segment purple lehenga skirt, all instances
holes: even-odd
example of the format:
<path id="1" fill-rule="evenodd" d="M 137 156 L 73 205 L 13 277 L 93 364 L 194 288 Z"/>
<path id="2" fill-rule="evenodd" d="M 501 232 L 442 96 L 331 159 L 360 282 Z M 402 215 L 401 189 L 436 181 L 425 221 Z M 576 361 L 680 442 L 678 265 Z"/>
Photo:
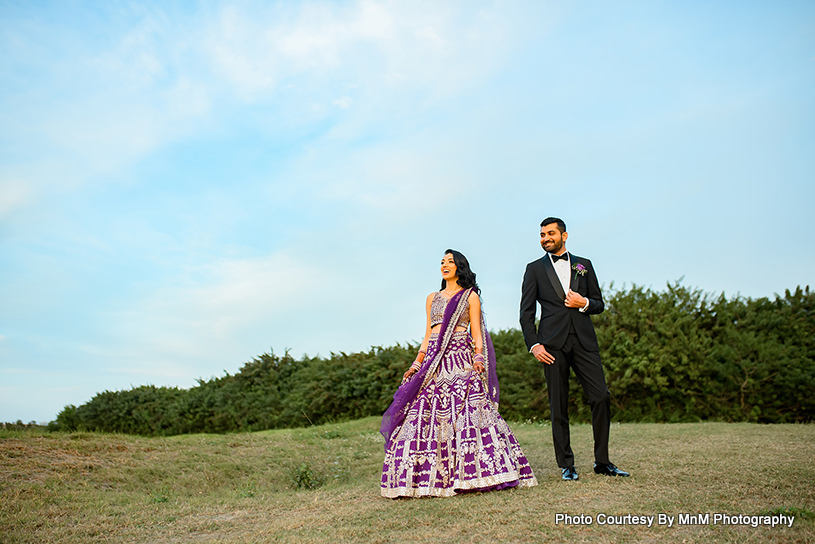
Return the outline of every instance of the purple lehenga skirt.
<path id="1" fill-rule="evenodd" d="M 388 498 L 433 496 L 447 497 L 463 492 L 495 490 L 518 486 L 536 486 L 537 481 L 515 437 L 488 397 L 481 376 L 472 369 L 471 337 L 468 332 L 455 332 L 434 376 L 420 392 L 411 405 L 402 424 L 394 430 L 389 446 L 386 450 L 381 483 L 381 495 Z M 432 346 L 426 357 L 435 357 Z"/>

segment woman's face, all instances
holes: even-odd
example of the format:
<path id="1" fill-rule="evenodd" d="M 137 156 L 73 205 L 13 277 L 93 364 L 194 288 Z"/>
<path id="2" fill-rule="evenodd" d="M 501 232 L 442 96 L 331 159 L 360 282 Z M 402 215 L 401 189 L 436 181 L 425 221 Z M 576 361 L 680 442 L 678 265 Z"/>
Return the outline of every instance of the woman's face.
<path id="1" fill-rule="evenodd" d="M 443 279 L 449 283 L 447 284 L 454 284 L 457 279 L 457 268 L 455 264 L 454 259 L 452 254 L 445 254 L 441 262 L 441 271 Z"/>

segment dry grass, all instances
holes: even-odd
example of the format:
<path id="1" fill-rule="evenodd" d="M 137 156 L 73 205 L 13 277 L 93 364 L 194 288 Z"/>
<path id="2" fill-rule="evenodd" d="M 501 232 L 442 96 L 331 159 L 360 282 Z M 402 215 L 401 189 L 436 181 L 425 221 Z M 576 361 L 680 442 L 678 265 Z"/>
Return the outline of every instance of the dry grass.
<path id="1" fill-rule="evenodd" d="M 378 481 L 383 455 L 376 417 L 343 424 L 246 434 L 181 436 L 169 438 L 146 438 L 116 435 L 3 432 L 0 436 L 0 543 L 98 542 L 182 543 L 191 542 L 437 542 L 815 542 L 815 447 L 815 425 L 691 424 L 671 425 L 631 424 L 615 425 L 612 431 L 613 461 L 634 475 L 626 480 L 596 476 L 591 471 L 591 427 L 575 425 L 572 436 L 581 478 L 579 482 L 562 482 L 554 462 L 549 426 L 532 423 L 512 425 L 541 483 L 537 488 L 458 496 L 450 499 L 388 500 L 379 497 Z M 708 525 L 663 527 L 617 526 L 566 526 L 555 523 L 555 513 L 644 515 L 690 513 L 756 514 L 776 511 L 799 513 L 792 528 Z"/>

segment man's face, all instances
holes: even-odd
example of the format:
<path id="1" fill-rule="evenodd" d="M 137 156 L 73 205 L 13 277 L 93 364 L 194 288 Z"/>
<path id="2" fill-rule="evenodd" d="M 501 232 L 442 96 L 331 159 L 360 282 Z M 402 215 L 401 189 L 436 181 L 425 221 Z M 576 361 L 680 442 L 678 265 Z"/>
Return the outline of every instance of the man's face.
<path id="1" fill-rule="evenodd" d="M 547 252 L 559 255 L 564 251 L 564 244 L 568 236 L 568 233 L 561 233 L 556 223 L 552 223 L 541 227 L 540 235 L 541 245 L 543 249 Z"/>

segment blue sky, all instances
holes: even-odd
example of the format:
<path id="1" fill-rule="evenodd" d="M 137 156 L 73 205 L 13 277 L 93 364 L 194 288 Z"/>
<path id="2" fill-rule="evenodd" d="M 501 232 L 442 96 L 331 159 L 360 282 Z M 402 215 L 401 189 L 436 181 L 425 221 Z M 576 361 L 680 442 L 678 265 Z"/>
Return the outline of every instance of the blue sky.
<path id="1" fill-rule="evenodd" d="M 569 250 L 591 259 L 605 288 L 642 285 L 660 290 L 677 279 L 711 293 L 763 298 L 810 282 L 815 275 L 815 152 L 815 4 L 808 2 L 478 2 L 26 2 L 0 1 L 0 421 L 51 421 L 66 404 L 83 404 L 97 392 L 147 384 L 191 387 L 198 379 L 236 370 L 263 352 L 324 355 L 421 340 L 424 296 L 439 285 L 438 264 L 446 247 L 462 250 L 478 275 L 490 329 L 516 328 L 521 278 L 526 263 L 539 257 L 538 222 L 548 215 L 561 216 L 570 228 Z"/>

